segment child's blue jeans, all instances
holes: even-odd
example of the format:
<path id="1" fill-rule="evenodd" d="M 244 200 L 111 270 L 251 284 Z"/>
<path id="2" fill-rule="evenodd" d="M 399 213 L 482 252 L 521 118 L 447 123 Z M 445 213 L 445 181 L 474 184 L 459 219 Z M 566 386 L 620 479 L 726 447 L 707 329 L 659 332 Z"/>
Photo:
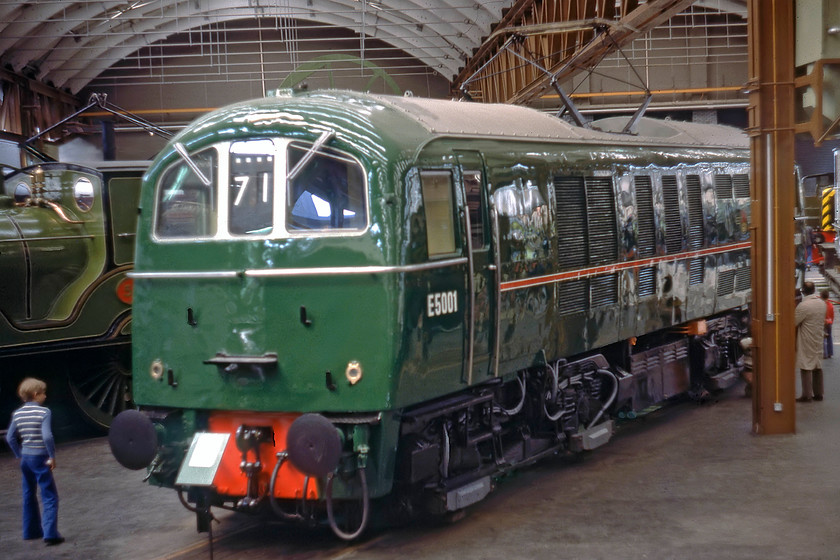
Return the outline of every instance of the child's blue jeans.
<path id="1" fill-rule="evenodd" d="M 58 501 L 57 488 L 50 468 L 46 463 L 49 457 L 45 455 L 23 455 L 21 459 L 23 502 L 23 539 L 34 539 L 38 538 L 53 539 L 60 537 L 57 527 Z M 43 505 L 43 523 L 41 518 L 37 494 L 37 488 L 40 488 Z"/>

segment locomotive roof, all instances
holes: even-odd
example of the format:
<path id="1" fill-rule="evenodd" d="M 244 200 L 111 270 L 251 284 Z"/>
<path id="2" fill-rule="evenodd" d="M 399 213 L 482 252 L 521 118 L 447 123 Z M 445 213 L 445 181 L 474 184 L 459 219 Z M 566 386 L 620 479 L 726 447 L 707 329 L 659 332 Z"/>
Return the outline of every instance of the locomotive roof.
<path id="1" fill-rule="evenodd" d="M 401 111 L 415 120 L 433 134 L 446 135 L 491 136 L 554 140 L 576 140 L 587 143 L 637 144 L 717 147 L 745 149 L 749 147 L 747 136 L 740 130 L 727 126 L 682 122 L 644 117 L 638 120 L 635 134 L 620 133 L 629 118 L 618 117 L 599 120 L 592 123 L 592 128 L 577 127 L 559 118 L 527 107 L 505 104 L 490 104 L 412 97 L 402 97 L 382 95 L 370 95 L 370 97 Z"/>
<path id="2" fill-rule="evenodd" d="M 377 142 L 373 137 L 387 137 L 407 147 L 420 145 L 439 137 L 454 137 L 541 140 L 617 146 L 703 147 L 741 150 L 748 148 L 748 139 L 742 131 L 728 126 L 678 122 L 642 117 L 637 124 L 637 134 L 620 133 L 627 120 L 623 118 L 604 119 L 593 123 L 592 128 L 578 127 L 554 116 L 529 108 L 515 105 L 478 103 L 416 97 L 372 94 L 341 90 L 320 90 L 309 92 L 295 92 L 281 89 L 276 96 L 234 104 L 208 114 L 183 131 L 173 141 L 189 133 L 226 135 L 246 124 L 250 130 L 284 124 L 336 128 L 354 136 L 357 141 Z M 237 127 L 230 127 L 231 122 L 239 123 Z"/>

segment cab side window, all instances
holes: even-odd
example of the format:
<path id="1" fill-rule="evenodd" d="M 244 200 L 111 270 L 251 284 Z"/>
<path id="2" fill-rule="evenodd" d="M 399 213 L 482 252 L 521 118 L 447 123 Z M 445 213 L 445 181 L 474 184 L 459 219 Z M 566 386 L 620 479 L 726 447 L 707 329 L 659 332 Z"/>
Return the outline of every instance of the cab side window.
<path id="1" fill-rule="evenodd" d="M 422 194 L 425 208 L 428 256 L 432 258 L 454 253 L 456 249 L 453 191 L 453 182 L 451 173 L 447 171 L 422 171 L 420 174 Z"/>

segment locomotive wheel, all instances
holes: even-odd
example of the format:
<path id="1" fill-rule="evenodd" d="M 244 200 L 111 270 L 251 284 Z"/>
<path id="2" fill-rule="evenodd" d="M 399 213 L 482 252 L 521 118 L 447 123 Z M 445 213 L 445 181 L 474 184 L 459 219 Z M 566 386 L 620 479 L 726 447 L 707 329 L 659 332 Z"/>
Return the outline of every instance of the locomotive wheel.
<path id="1" fill-rule="evenodd" d="M 93 360 L 87 365 L 75 366 L 68 377 L 69 387 L 74 400 L 85 420 L 103 429 L 107 429 L 115 416 L 124 410 L 134 407 L 131 390 L 131 373 L 129 352 L 110 353 L 105 359 Z"/>

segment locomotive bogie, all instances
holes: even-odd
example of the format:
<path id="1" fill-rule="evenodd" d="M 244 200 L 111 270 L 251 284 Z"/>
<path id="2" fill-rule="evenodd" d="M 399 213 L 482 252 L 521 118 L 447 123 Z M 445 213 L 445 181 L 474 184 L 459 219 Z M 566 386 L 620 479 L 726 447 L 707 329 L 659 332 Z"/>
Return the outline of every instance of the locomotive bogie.
<path id="1" fill-rule="evenodd" d="M 217 479 L 204 490 L 242 510 L 268 500 L 284 519 L 292 511 L 323 508 L 340 538 L 356 537 L 335 528 L 332 510 L 337 503 L 360 504 L 366 520 L 371 498 L 389 498 L 397 509 L 452 513 L 486 497 L 499 475 L 549 455 L 593 450 L 611 439 L 617 417 L 629 417 L 673 397 L 724 388 L 743 367 L 738 341 L 748 332 L 749 273 L 749 150 L 743 137 L 726 128 L 642 122 L 640 127 L 656 134 L 641 137 L 578 129 L 527 109 L 337 92 L 290 94 L 232 106 L 205 117 L 176 137 L 151 168 L 144 186 L 135 273 L 134 396 L 159 436 L 150 472 L 155 482 L 190 490 L 186 457 L 205 432 L 229 435 Z"/>

